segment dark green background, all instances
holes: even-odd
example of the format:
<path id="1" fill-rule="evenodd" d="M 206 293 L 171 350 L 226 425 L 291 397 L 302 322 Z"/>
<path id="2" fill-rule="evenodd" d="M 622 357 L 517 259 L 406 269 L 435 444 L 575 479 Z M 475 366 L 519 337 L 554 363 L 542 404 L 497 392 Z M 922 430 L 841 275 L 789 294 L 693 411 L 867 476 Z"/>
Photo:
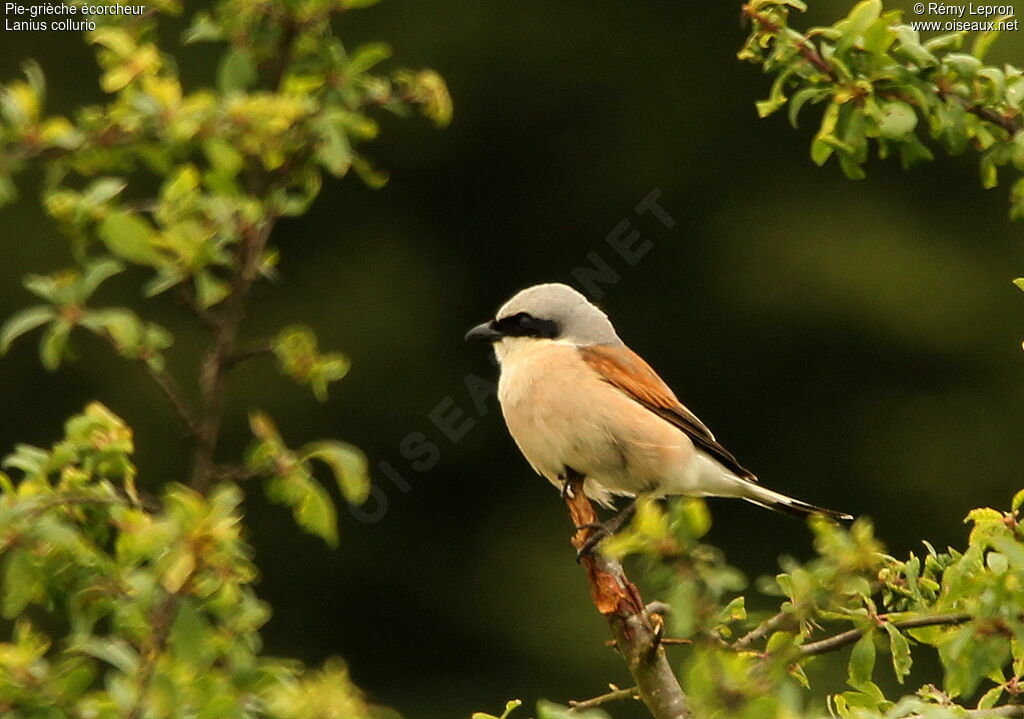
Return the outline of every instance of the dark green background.
<path id="1" fill-rule="evenodd" d="M 809 163 L 808 144 L 817 110 L 805 110 L 805 126 L 794 132 L 781 116 L 759 121 L 752 103 L 767 94 L 768 79 L 734 58 L 744 36 L 735 2 L 392 0 L 346 17 L 338 30 L 350 45 L 384 38 L 404 65 L 435 67 L 447 78 L 457 106 L 453 124 L 441 133 L 421 121 L 388 120 L 370 154 L 392 173 L 390 185 L 374 193 L 354 179 L 328 184 L 309 216 L 283 223 L 275 236 L 283 254 L 281 286 L 261 288 L 250 325 L 254 337 L 296 320 L 311 323 L 325 347 L 347 351 L 354 369 L 321 406 L 262 361 L 239 371 L 225 447 L 245 446 L 245 408 L 257 404 L 276 418 L 292 445 L 323 436 L 349 439 L 394 467 L 410 485 L 406 493 L 377 469 L 374 480 L 389 504 L 380 522 L 365 524 L 342 512 L 340 551 L 298 532 L 285 511 L 252 492 L 247 511 L 262 578 L 259 591 L 275 608 L 265 635 L 267 652 L 310 660 L 340 653 L 372 697 L 415 718 L 465 717 L 473 710 L 497 710 L 510 697 L 582 698 L 629 677 L 610 649 L 568 542 L 569 526 L 555 491 L 531 473 L 506 434 L 492 397 L 480 418 L 463 384 L 467 374 L 493 379 L 495 370 L 479 347 L 464 346 L 461 335 L 515 290 L 538 281 L 571 281 L 571 271 L 596 251 L 622 274 L 601 300 L 627 342 L 642 354 L 764 483 L 816 503 L 872 517 L 894 553 L 904 553 L 925 536 L 940 546 L 963 541 L 962 517 L 975 505 L 1005 506 L 1021 484 L 1024 419 L 1024 297 L 1009 281 L 1024 272 L 1021 230 L 1006 221 L 1006 188 L 980 190 L 974 157 L 944 159 L 909 173 L 873 160 L 868 181 L 854 183 Z M 78 338 L 79 361 L 50 376 L 39 369 L 32 341 L 23 341 L 0 363 L 0 447 L 54 441 L 65 417 L 98 398 L 135 426 L 144 486 L 182 479 L 186 463 L 179 431 L 154 387 L 87 337 Z M 17 279 L 68 263 L 67 243 L 43 217 L 32 194 L 39 176 L 21 178 L 27 200 L 1 214 L 0 315 L 32 302 Z M 781 553 L 807 556 L 810 536 L 801 524 L 743 503 L 713 500 L 713 540 L 750 576 L 773 573 Z M 0 40 L 0 70 L 10 80 L 25 57 L 38 57 L 48 74 L 54 112 L 99 100 L 91 53 L 76 34 L 4 34 Z M 178 332 L 173 368 L 191 373 L 201 340 L 169 300 L 148 301 L 143 313 Z M 634 268 L 615 256 L 603 239 L 625 217 L 654 247 Z M 476 423 L 459 443 L 450 442 L 428 416 L 447 398 Z M 409 432 L 422 432 L 441 454 L 431 471 L 417 472 L 400 449 Z M 189 48 L 179 56 L 190 86 L 209 83 L 216 59 L 212 48 Z M 655 187 L 677 224 L 670 231 L 632 208 Z M 138 276 L 119 277 L 97 300 L 131 301 Z M 833 20 L 853 3 L 818 1 L 806 22 Z M 1024 65 L 1024 34 L 1000 40 L 1001 58 Z M 816 684 L 821 694 L 841 688 L 828 674 Z"/>

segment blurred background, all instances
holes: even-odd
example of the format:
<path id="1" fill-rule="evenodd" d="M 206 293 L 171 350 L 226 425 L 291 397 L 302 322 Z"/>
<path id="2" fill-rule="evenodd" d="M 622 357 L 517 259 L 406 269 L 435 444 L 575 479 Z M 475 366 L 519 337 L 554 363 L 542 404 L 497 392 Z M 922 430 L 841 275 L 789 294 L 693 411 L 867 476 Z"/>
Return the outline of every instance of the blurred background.
<path id="1" fill-rule="evenodd" d="M 413 718 L 436 719 L 498 709 L 510 698 L 582 699 L 629 680 L 623 663 L 604 645 L 608 628 L 592 608 L 569 542 L 570 525 L 555 491 L 532 473 L 506 433 L 493 396 L 480 408 L 465 385 L 467 376 L 493 380 L 497 372 L 482 348 L 463 344 L 462 335 L 516 290 L 539 281 L 573 281 L 572 269 L 592 265 L 594 252 L 620 276 L 600 297 L 627 342 L 645 356 L 728 447 L 768 485 L 815 503 L 871 517 L 893 554 L 904 555 L 926 537 L 939 547 L 964 541 L 963 516 L 973 506 L 1004 506 L 1024 482 L 1024 296 L 1010 281 L 1024 273 L 1023 231 L 1007 222 L 1007 184 L 986 193 L 979 186 L 975 156 L 941 160 L 906 173 L 893 163 L 872 162 L 866 182 L 848 182 L 834 165 L 815 169 L 807 154 L 817 110 L 804 109 L 805 125 L 794 132 L 782 115 L 759 121 L 753 102 L 767 95 L 769 79 L 734 57 L 744 38 L 738 2 L 392 0 L 348 16 L 338 31 L 349 46 L 380 39 L 394 45 L 398 64 L 439 69 L 449 83 L 457 107 L 451 128 L 438 132 L 423 122 L 384 118 L 382 138 L 366 149 L 393 178 L 380 192 L 366 189 L 354 178 L 328 184 L 311 214 L 278 227 L 282 283 L 261 288 L 248 329 L 254 338 L 297 320 L 312 325 L 325 348 L 348 352 L 354 367 L 322 406 L 261 360 L 238 371 L 224 456 L 247 443 L 245 409 L 256 404 L 275 417 L 292 446 L 324 436 L 351 440 L 370 455 L 377 489 L 372 523 L 342 513 L 339 551 L 299 532 L 286 511 L 250 491 L 247 508 L 264 597 L 275 609 L 264 635 L 268 653 L 315 661 L 341 654 L 372 698 Z M 79 361 L 52 375 L 40 370 L 33 341 L 20 341 L 0 365 L 0 447 L 5 454 L 17 442 L 48 445 L 61 435 L 61 420 L 97 397 L 135 427 L 142 484 L 150 489 L 185 476 L 185 447 L 172 416 L 145 377 L 111 359 L 103 346 L 79 336 Z M 809 531 L 799 523 L 740 502 L 712 501 L 712 540 L 751 578 L 776 572 L 778 555 L 809 556 Z M 67 244 L 38 209 L 32 175 L 23 178 L 24 201 L 0 215 L 5 251 L 0 268 L 0 316 L 31 303 L 18 278 L 70 264 Z M 24 58 L 36 57 L 46 70 L 54 113 L 101 100 L 91 53 L 76 34 L 4 33 L 0 69 L 10 80 Z M 191 373 L 202 338 L 170 300 L 147 302 L 143 313 L 177 332 L 173 368 Z M 624 219 L 652 247 L 631 267 L 604 240 Z M 192 87 L 211 82 L 216 48 L 196 47 L 179 54 L 182 73 Z M 419 472 L 402 453 L 402 440 L 414 431 L 438 447 L 437 465 Z M 817 0 L 800 25 L 832 22 L 853 3 Z M 1002 38 L 992 59 L 1024 64 L 1024 33 Z M 113 281 L 97 300 L 133 300 L 138 276 Z M 656 189 L 674 227 L 633 208 Z M 465 435 L 452 442 L 430 413 L 452 414 Z M 821 694 L 841 688 L 826 675 L 816 686 Z"/>

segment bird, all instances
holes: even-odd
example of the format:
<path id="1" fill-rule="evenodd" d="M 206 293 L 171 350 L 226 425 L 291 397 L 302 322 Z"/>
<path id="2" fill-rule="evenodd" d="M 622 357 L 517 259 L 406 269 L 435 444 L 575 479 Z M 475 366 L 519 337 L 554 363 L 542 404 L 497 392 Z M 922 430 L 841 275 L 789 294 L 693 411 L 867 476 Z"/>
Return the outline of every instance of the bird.
<path id="1" fill-rule="evenodd" d="M 674 496 L 738 498 L 801 519 L 815 514 L 846 522 L 852 515 L 813 505 L 762 486 L 753 472 L 741 465 L 694 413 L 687 409 L 656 372 L 620 339 L 608 316 L 577 290 L 563 283 L 545 283 L 523 289 L 502 305 L 493 318 L 469 330 L 465 340 L 492 344 L 499 365 L 498 400 L 509 432 L 531 468 L 565 493 L 572 478 L 582 478 L 583 493 L 604 507 L 614 508 L 614 497 L 630 497 L 634 500 L 592 537 L 598 540 L 619 529 L 632 514 L 637 496 L 660 498 Z"/>

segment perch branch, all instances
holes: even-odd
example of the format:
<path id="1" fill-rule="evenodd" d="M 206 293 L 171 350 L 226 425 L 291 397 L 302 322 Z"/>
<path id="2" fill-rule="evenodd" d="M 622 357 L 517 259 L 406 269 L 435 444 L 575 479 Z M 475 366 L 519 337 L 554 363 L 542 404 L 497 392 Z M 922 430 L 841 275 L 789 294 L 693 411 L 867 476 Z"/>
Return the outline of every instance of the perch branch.
<path id="1" fill-rule="evenodd" d="M 637 685 L 636 691 L 655 719 L 689 719 L 690 713 L 688 702 L 668 661 L 660 641 L 660 618 L 652 621 L 636 586 L 628 580 L 619 562 L 596 551 L 582 555 L 580 562 L 586 573 L 595 607 L 608 619 L 616 645 Z M 583 478 L 574 474 L 568 480 L 568 487 L 564 495 L 574 526 L 578 528 L 571 541 L 578 551 L 586 542 L 594 530 L 589 526 L 598 521 L 593 507 L 583 491 Z"/>

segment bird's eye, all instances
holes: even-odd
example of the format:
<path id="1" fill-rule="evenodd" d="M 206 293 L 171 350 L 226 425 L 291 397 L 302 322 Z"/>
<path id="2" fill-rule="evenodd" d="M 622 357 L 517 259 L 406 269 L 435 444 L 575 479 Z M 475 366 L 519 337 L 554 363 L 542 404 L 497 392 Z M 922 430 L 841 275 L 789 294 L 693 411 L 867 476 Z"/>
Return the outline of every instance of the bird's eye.
<path id="1" fill-rule="evenodd" d="M 560 328 L 557 322 L 536 318 L 525 312 L 521 312 L 496 321 L 496 328 L 506 336 L 519 337 L 530 337 L 551 339 L 557 337 L 560 333 Z"/>

